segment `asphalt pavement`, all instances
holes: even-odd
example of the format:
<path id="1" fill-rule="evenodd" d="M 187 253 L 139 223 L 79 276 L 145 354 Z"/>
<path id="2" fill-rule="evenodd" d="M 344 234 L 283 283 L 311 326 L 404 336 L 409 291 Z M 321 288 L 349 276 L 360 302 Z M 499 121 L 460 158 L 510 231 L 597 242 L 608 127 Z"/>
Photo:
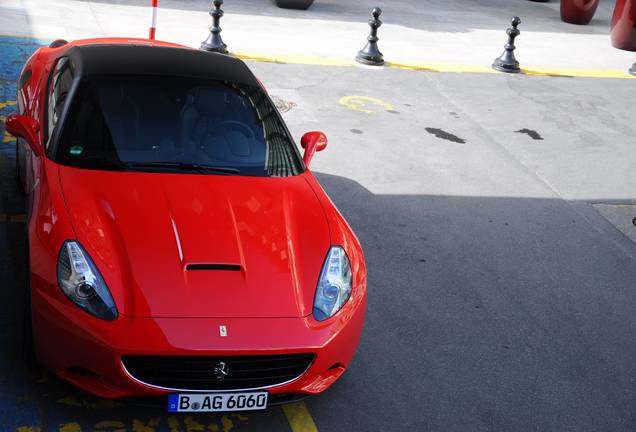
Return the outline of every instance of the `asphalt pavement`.
<path id="1" fill-rule="evenodd" d="M 309 423 L 294 423 L 289 413 L 277 406 L 264 413 L 244 415 L 167 416 L 160 407 L 145 406 L 142 401 L 105 401 L 88 396 L 51 376 L 32 373 L 23 363 L 20 348 L 23 206 L 13 180 L 13 141 L 6 135 L 0 148 L 0 246 L 7 252 L 0 255 L 0 372 L 0 422 L 5 430 L 38 431 L 214 431 L 218 430 L 423 431 L 530 431 L 630 431 L 635 429 L 636 329 L 636 246 L 624 232 L 636 213 L 636 183 L 633 108 L 634 81 L 626 80 L 420 72 L 360 67 L 333 67 L 249 62 L 250 66 L 276 98 L 297 141 L 306 130 L 324 130 L 329 138 L 328 148 L 314 157 L 311 168 L 362 241 L 369 271 L 369 297 L 365 329 L 357 356 L 346 374 L 328 392 L 304 401 Z M 1 116 L 11 112 L 16 67 L 37 42 L 3 38 L 2 47 Z"/>

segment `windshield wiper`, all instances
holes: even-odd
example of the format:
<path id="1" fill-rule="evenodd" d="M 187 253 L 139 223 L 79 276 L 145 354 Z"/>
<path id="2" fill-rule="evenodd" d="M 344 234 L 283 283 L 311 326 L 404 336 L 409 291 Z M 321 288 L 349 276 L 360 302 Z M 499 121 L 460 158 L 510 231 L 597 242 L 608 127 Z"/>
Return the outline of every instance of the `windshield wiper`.
<path id="1" fill-rule="evenodd" d="M 237 174 L 241 171 L 236 168 L 206 165 L 200 164 L 177 162 L 142 162 L 138 163 L 129 163 L 128 166 L 135 168 L 160 168 L 171 169 L 181 171 L 195 171 L 201 173 L 209 173 L 230 175 L 231 174 Z"/>

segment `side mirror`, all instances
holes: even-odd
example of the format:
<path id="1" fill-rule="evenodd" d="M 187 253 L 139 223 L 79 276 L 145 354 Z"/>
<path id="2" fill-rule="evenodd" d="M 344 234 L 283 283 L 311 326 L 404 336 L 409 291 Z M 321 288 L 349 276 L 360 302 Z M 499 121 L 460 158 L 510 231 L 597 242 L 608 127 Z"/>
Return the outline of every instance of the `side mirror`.
<path id="1" fill-rule="evenodd" d="M 326 136 L 323 132 L 317 131 L 311 131 L 313 132 L 308 132 L 303 135 L 301 141 L 301 145 L 305 150 L 303 157 L 303 160 L 306 166 L 308 166 L 315 153 L 324 150 L 327 146 L 328 141 Z"/>
<path id="2" fill-rule="evenodd" d="M 34 119 L 28 116 L 14 114 L 7 117 L 5 123 L 6 130 L 13 136 L 25 139 L 34 153 L 38 156 L 42 156 L 43 152 L 41 146 L 39 146 L 37 142 L 36 123 Z"/>

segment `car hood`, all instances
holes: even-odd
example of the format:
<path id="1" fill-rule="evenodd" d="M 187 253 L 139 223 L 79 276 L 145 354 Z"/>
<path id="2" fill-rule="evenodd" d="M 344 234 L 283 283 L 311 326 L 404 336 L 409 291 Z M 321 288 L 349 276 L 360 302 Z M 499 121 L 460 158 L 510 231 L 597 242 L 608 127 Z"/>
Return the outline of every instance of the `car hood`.
<path id="1" fill-rule="evenodd" d="M 311 315 L 316 284 L 330 243 L 328 223 L 318 199 L 303 175 L 281 178 L 97 171 L 60 167 L 60 178 L 70 218 L 77 238 L 90 255 L 105 279 L 121 314 L 139 317 L 298 317 Z"/>

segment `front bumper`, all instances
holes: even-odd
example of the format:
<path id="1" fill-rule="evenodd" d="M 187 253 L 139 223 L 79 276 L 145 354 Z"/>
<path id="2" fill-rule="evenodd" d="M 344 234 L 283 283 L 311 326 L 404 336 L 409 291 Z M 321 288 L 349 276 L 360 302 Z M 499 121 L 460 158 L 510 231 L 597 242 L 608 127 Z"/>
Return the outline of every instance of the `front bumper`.
<path id="1" fill-rule="evenodd" d="M 354 295 L 340 312 L 326 322 L 317 322 L 312 317 L 294 318 L 147 318 L 120 316 L 113 322 L 102 321 L 81 310 L 61 295 L 52 294 L 51 287 L 39 286 L 34 279 L 32 296 L 34 339 L 37 356 L 44 367 L 89 393 L 106 398 L 167 394 L 175 390 L 147 385 L 131 376 L 122 365 L 122 355 L 212 355 L 216 356 L 272 354 L 315 353 L 315 359 L 306 372 L 291 382 L 266 388 L 272 394 L 314 394 L 322 392 L 337 380 L 346 369 L 354 356 L 363 327 L 366 299 L 366 289 Z M 227 330 L 227 336 L 221 336 L 218 328 L 223 325 Z"/>

